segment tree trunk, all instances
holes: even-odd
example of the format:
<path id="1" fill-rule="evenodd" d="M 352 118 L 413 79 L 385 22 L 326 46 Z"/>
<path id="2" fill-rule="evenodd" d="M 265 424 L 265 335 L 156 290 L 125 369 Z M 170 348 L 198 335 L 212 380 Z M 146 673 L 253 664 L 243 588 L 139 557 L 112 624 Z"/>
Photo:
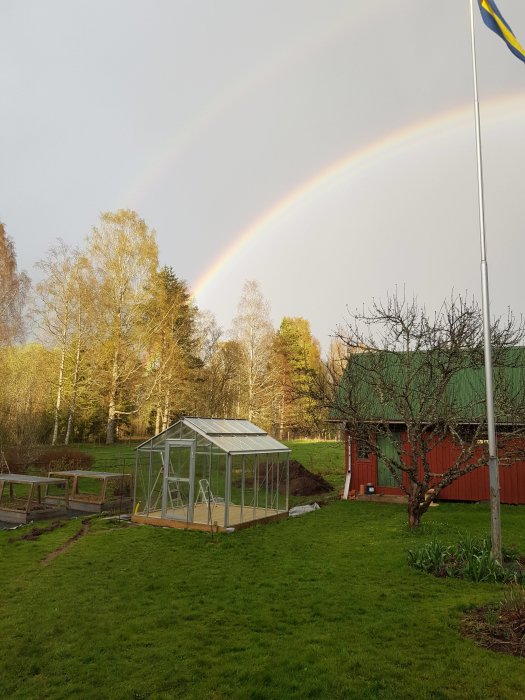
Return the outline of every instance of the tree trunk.
<path id="1" fill-rule="evenodd" d="M 280 398 L 279 405 L 279 429 L 278 427 L 279 435 L 279 440 L 284 440 L 284 422 L 285 406 L 285 402 L 284 391 L 283 391 Z"/>
<path id="2" fill-rule="evenodd" d="M 158 435 L 161 431 L 161 427 L 162 411 L 160 403 L 158 403 L 156 408 L 155 425 L 155 435 Z"/>
<path id="3" fill-rule="evenodd" d="M 414 482 L 411 486 L 411 492 L 409 496 L 408 507 L 408 521 L 410 529 L 415 529 L 419 527 L 421 519 L 424 514 L 428 510 L 431 500 L 426 498 L 427 486 L 425 483 L 421 484 L 422 483 L 416 484 Z"/>
<path id="4" fill-rule="evenodd" d="M 116 421 L 115 402 L 110 401 L 108 413 L 108 417 L 106 439 L 106 444 L 115 444 L 116 440 Z"/>
<path id="5" fill-rule="evenodd" d="M 70 406 L 68 416 L 67 426 L 64 444 L 68 445 L 72 430 L 73 424 L 73 418 L 75 413 L 78 390 L 79 374 L 81 351 L 81 346 L 80 333 L 79 335 L 77 345 L 73 383 L 73 392 Z"/>
<path id="6" fill-rule="evenodd" d="M 115 352 L 113 364 L 111 386 L 109 399 L 106 444 L 114 444 L 116 440 L 116 404 L 118 381 L 118 365 L 119 353 L 118 355 L 118 348 Z"/>
<path id="7" fill-rule="evenodd" d="M 63 339 L 63 344 L 61 350 L 61 356 L 58 380 L 57 394 L 55 406 L 53 435 L 52 438 L 52 446 L 56 445 L 58 436 L 59 420 L 59 416 L 60 412 L 64 377 L 64 371 L 66 350 L 65 345 L 65 339 Z"/>
<path id="8" fill-rule="evenodd" d="M 421 514 L 422 516 L 421 510 L 418 499 L 414 500 L 414 497 L 409 497 L 408 508 L 408 524 L 411 529 L 416 529 L 420 526 Z"/>
<path id="9" fill-rule="evenodd" d="M 162 419 L 162 431 L 166 430 L 169 426 L 169 422 L 171 401 L 171 394 L 170 389 L 168 384 L 165 394 L 164 401 L 164 405 Z"/>

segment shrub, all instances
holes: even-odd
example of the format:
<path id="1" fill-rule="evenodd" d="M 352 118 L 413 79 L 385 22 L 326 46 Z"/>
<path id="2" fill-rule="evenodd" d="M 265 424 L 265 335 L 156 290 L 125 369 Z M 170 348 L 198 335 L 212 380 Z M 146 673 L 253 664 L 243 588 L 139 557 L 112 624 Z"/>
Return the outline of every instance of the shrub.
<path id="1" fill-rule="evenodd" d="M 50 471 L 69 470 L 73 469 L 78 470 L 88 470 L 92 468 L 95 459 L 91 455 L 87 453 L 66 448 L 59 448 L 55 449 L 49 449 L 42 453 L 32 461 L 31 466 L 32 470 L 40 471 L 46 473 Z"/>
<path id="2" fill-rule="evenodd" d="M 11 473 L 22 474 L 26 473 L 28 467 L 34 460 L 38 454 L 39 450 L 37 446 L 32 445 L 28 446 L 21 446 L 5 448 L 2 451 L 3 459 L 7 465 Z"/>

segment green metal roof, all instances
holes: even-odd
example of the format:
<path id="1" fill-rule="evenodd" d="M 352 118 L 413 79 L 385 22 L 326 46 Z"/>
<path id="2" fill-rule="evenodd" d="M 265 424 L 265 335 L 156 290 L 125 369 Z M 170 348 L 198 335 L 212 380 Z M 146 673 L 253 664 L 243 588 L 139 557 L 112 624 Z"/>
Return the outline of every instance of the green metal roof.
<path id="1" fill-rule="evenodd" d="M 459 357 L 456 350 L 454 361 L 457 368 L 450 378 L 446 379 L 446 369 L 451 360 L 452 354 L 444 348 L 436 351 L 406 352 L 391 352 L 385 351 L 356 353 L 350 357 L 336 396 L 336 407 L 333 412 L 333 418 L 350 419 L 350 405 L 359 405 L 359 414 L 365 421 L 390 422 L 405 422 L 409 416 L 412 421 L 434 422 L 445 416 L 453 416 L 457 422 L 477 423 L 485 419 L 485 382 L 483 356 L 480 351 L 463 351 Z M 506 348 L 494 353 L 494 397 L 496 420 L 500 423 L 525 423 L 525 347 Z"/>

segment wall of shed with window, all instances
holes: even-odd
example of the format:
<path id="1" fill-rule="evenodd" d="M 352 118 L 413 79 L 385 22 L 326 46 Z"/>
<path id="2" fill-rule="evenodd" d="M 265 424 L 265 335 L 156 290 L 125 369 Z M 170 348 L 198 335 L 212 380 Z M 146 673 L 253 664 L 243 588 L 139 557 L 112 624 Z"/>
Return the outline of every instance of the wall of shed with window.
<path id="1" fill-rule="evenodd" d="M 404 495 L 403 490 L 396 484 L 390 471 L 375 454 L 369 453 L 359 441 L 351 439 L 348 430 L 345 434 L 345 465 L 347 473 L 351 467 L 351 475 L 349 493 L 360 493 L 362 485 L 373 484 L 375 494 L 394 495 Z M 489 480 L 488 467 L 483 466 L 463 476 L 441 492 L 438 500 L 489 501 Z M 500 466 L 500 478 L 501 502 L 509 504 L 525 504 L 525 462 L 521 461 L 508 466 Z M 430 451 L 429 460 L 432 472 L 439 473 L 449 468 L 454 462 L 459 451 L 458 447 L 449 439 Z M 406 444 L 406 431 L 399 431 L 400 444 Z M 408 487 L 409 483 L 408 475 L 402 474 L 403 484 Z"/>

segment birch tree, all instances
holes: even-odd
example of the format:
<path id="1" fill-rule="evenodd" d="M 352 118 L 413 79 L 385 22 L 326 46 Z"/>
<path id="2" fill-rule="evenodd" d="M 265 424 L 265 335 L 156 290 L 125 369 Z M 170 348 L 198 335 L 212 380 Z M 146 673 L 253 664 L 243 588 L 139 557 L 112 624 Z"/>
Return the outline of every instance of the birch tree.
<path id="1" fill-rule="evenodd" d="M 57 442 L 62 418 L 65 388 L 69 378 L 70 398 L 67 414 L 64 443 L 68 444 L 71 433 L 77 398 L 82 347 L 85 343 L 85 319 L 89 313 L 90 297 L 87 292 L 89 285 L 89 267 L 86 259 L 78 249 L 69 246 L 60 238 L 42 260 L 36 263 L 36 267 L 45 275 L 35 288 L 38 301 L 34 312 L 35 318 L 43 334 L 43 340 L 59 352 L 60 359 L 55 383 L 56 389 L 53 428 L 51 442 L 54 446 Z"/>
<path id="2" fill-rule="evenodd" d="M 270 372 L 270 365 L 274 332 L 270 317 L 270 309 L 269 304 L 262 294 L 257 283 L 253 281 L 247 281 L 244 285 L 233 325 L 232 337 L 239 343 L 242 351 L 242 362 L 239 367 L 240 389 L 239 402 L 239 413 L 244 410 L 246 419 L 268 424 L 271 420 L 272 380 Z"/>
<path id="3" fill-rule="evenodd" d="M 94 227 L 87 241 L 87 253 L 93 268 L 97 286 L 98 307 L 97 339 L 99 347 L 99 355 L 96 361 L 99 382 L 105 387 L 107 411 L 106 443 L 115 443 L 118 418 L 137 409 L 137 398 L 134 394 L 134 388 L 143 381 L 143 365 L 147 342 L 147 331 L 144 327 L 143 318 L 144 298 L 152 287 L 158 264 L 158 251 L 155 234 L 135 212 L 130 210 L 101 213 L 99 226 Z"/>
<path id="4" fill-rule="evenodd" d="M 23 322 L 23 309 L 30 286 L 30 280 L 24 272 L 18 272 L 15 248 L 12 239 L 8 236 L 4 224 L 0 223 L 0 344 L 7 345 L 22 339 L 24 331 Z"/>

